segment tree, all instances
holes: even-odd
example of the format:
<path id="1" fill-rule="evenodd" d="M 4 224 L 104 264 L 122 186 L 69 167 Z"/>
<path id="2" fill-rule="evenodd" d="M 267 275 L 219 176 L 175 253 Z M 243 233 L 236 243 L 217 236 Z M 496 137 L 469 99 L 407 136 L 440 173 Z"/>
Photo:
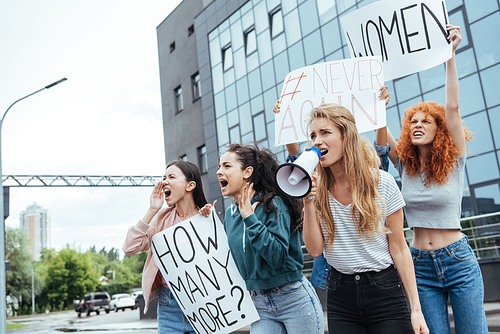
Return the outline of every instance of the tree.
<path id="1" fill-rule="evenodd" d="M 6 291 L 7 295 L 11 294 L 17 298 L 22 295 L 22 304 L 29 305 L 31 304 L 32 296 L 32 273 L 33 257 L 29 250 L 28 239 L 25 230 L 6 227 L 5 252 L 5 256 L 6 260 L 10 261 L 10 271 L 6 271 Z M 34 284 L 35 295 L 39 294 L 42 288 L 42 283 L 38 275 L 35 275 Z"/>
<path id="2" fill-rule="evenodd" d="M 93 292 L 99 285 L 99 278 L 100 274 L 93 268 L 92 259 L 89 253 L 79 253 L 75 250 L 71 249 L 68 246 L 51 259 L 47 269 L 47 275 L 45 283 L 45 289 L 47 293 L 48 300 L 51 305 L 56 308 L 65 307 L 69 307 L 77 295 L 82 296 L 89 292 Z"/>

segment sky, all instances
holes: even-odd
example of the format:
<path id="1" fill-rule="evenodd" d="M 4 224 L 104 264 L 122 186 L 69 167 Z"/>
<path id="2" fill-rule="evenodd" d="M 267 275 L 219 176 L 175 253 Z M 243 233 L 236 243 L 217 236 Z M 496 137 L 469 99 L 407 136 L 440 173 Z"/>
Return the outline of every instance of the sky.
<path id="1" fill-rule="evenodd" d="M 6 0 L 0 6 L 0 111 L 2 115 L 14 101 L 64 77 L 69 80 L 50 89 L 42 91 L 14 105 L 5 118 L 2 128 L 2 163 L 3 175 L 163 175 L 165 166 L 156 28 L 178 4 L 180 0 L 157 1 L 105 0 L 68 1 L 64 0 Z M 49 187 L 26 188 L 10 187 L 10 214 L 5 226 L 20 227 L 19 214 L 35 202 L 49 212 L 51 223 L 51 247 L 58 250 L 68 246 L 84 251 L 95 245 L 97 249 L 108 248 L 121 248 L 128 228 L 142 218 L 148 208 L 151 187 Z"/>

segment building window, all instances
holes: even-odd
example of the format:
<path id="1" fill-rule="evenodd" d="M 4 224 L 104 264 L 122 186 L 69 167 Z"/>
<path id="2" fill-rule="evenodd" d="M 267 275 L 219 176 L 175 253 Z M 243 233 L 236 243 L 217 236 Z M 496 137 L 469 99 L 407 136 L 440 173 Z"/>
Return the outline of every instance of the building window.
<path id="1" fill-rule="evenodd" d="M 279 35 L 284 31 L 283 19 L 282 15 L 281 6 L 279 6 L 269 13 L 270 24 L 271 30 L 271 38 L 273 39 Z"/>
<path id="2" fill-rule="evenodd" d="M 229 135 L 230 143 L 241 143 L 240 129 L 239 125 L 235 125 L 235 126 L 229 129 Z"/>
<path id="3" fill-rule="evenodd" d="M 222 56 L 223 68 L 224 72 L 232 68 L 233 66 L 233 62 L 232 49 L 231 44 L 229 44 L 223 48 L 222 51 Z"/>
<path id="4" fill-rule="evenodd" d="M 260 142 L 266 139 L 267 139 L 267 132 L 264 113 L 263 111 L 253 116 L 253 123 L 255 139 L 256 142 Z"/>
<path id="5" fill-rule="evenodd" d="M 179 160 L 186 161 L 188 161 L 187 156 L 185 153 L 184 155 L 180 156 L 179 155 Z"/>
<path id="6" fill-rule="evenodd" d="M 194 25 L 192 25 L 188 27 L 188 37 L 192 35 L 194 32 Z"/>
<path id="7" fill-rule="evenodd" d="M 200 76 L 199 72 L 196 72 L 195 74 L 191 76 L 192 85 L 193 93 L 193 102 L 201 97 L 201 89 Z"/>
<path id="8" fill-rule="evenodd" d="M 181 86 L 176 87 L 174 90 L 176 105 L 176 113 L 181 112 L 183 109 L 182 90 Z"/>
<path id="9" fill-rule="evenodd" d="M 208 167 L 207 152 L 205 144 L 197 149 L 198 151 L 198 162 L 201 175 L 202 174 L 204 174 L 208 172 Z"/>
<path id="10" fill-rule="evenodd" d="M 257 51 L 256 33 L 255 30 L 254 26 L 253 26 L 245 32 L 244 35 L 245 48 L 246 56 L 248 56 Z"/>
<path id="11" fill-rule="evenodd" d="M 175 49 L 175 42 L 174 42 L 170 44 L 170 53 L 172 53 Z"/>

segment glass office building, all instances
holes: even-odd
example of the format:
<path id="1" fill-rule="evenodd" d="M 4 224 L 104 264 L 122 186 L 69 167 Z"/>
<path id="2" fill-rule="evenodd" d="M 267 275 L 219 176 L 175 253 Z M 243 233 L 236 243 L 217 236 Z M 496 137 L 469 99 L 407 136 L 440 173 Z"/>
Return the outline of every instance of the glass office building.
<path id="1" fill-rule="evenodd" d="M 342 16 L 375 1 L 337 0 L 215 0 L 204 7 L 195 19 L 199 71 L 201 79 L 203 117 L 210 184 L 210 192 L 222 200 L 216 176 L 218 153 L 224 152 L 226 144 L 238 142 L 257 142 L 273 150 L 283 162 L 287 153 L 284 147 L 274 147 L 274 119 L 272 108 L 280 94 L 283 80 L 289 71 L 308 65 L 351 57 L 339 21 Z M 463 39 L 457 51 L 457 63 L 460 82 L 460 100 L 462 117 L 476 138 L 468 143 L 470 150 L 467 160 L 462 216 L 468 216 L 500 211 L 500 89 L 496 80 L 500 77 L 500 23 L 499 2 L 495 0 L 446 0 L 450 23 L 461 26 Z M 388 82 L 391 100 L 387 108 L 387 125 L 395 137 L 399 137 L 401 120 L 406 109 L 424 100 L 432 100 L 444 104 L 445 64 Z M 392 166 L 389 172 L 399 179 L 396 171 Z M 363 134 L 373 141 L 374 133 Z M 226 207 L 231 199 L 226 199 Z"/>

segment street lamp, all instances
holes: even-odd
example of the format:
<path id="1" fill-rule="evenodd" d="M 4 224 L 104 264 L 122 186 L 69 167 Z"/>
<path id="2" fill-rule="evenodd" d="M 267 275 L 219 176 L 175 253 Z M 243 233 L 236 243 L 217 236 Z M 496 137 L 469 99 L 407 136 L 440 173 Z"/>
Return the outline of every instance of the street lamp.
<path id="1" fill-rule="evenodd" d="M 6 333 L 6 287 L 5 264 L 5 232 L 4 209 L 3 182 L 2 166 L 1 153 L 1 131 L 3 122 L 6 115 L 13 105 L 20 101 L 41 91 L 45 89 L 51 88 L 67 80 L 67 78 L 63 78 L 34 92 L 19 99 L 10 105 L 3 115 L 0 121 L 0 218 L 1 222 L 0 239 L 0 333 L 2 334 Z"/>

